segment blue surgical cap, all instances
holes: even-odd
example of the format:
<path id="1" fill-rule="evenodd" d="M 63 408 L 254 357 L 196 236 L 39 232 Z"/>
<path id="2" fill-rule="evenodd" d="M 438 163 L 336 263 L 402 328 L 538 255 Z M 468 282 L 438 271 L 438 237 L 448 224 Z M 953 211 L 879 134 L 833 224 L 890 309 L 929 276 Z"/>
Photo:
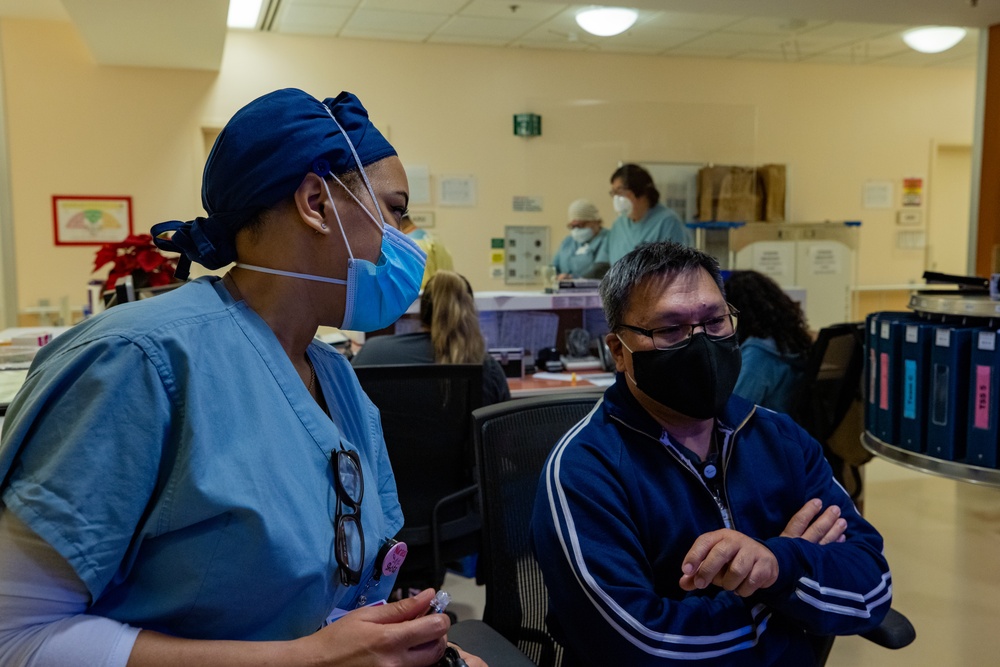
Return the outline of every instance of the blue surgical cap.
<path id="1" fill-rule="evenodd" d="M 345 173 L 357 168 L 351 149 L 341 130 L 346 133 L 363 167 L 397 153 L 370 120 L 366 110 L 356 96 L 347 92 L 321 102 L 304 91 L 289 88 L 275 91 L 252 101 L 236 113 L 218 136 L 205 165 L 202 189 L 202 203 L 209 216 L 191 221 L 172 221 L 154 225 L 151 232 L 162 250 L 182 253 L 187 260 L 197 262 L 212 270 L 236 261 L 235 234 L 261 211 L 292 195 L 308 172 L 313 171 L 322 176 Z M 157 235 L 174 230 L 172 239 L 159 239 Z M 177 271 L 186 277 L 187 261 Z"/>

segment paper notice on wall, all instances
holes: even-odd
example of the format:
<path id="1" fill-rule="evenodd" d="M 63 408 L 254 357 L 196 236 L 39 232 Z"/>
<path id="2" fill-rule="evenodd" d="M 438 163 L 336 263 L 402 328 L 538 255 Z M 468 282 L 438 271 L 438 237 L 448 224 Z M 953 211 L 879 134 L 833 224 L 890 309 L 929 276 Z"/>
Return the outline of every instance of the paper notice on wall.
<path id="1" fill-rule="evenodd" d="M 864 208 L 873 209 L 884 209 L 893 207 L 893 183 L 889 181 L 869 181 L 864 184 L 863 197 L 863 204 Z"/>
<path id="2" fill-rule="evenodd" d="M 815 245 L 807 248 L 807 265 L 806 270 L 812 275 L 837 275 L 841 273 L 841 267 L 840 254 L 837 249 L 831 246 L 821 246 Z"/>
<path id="3" fill-rule="evenodd" d="M 444 175 L 438 178 L 439 188 L 438 204 L 442 206 L 471 207 L 476 206 L 477 200 L 475 176 L 470 175 Z"/>
<path id="4" fill-rule="evenodd" d="M 794 244 L 788 243 L 777 243 L 760 242 L 753 244 L 752 263 L 752 269 L 769 276 L 778 282 L 792 280 L 794 275 Z"/>
<path id="5" fill-rule="evenodd" d="M 407 177 L 409 188 L 409 205 L 426 205 L 431 203 L 430 177 L 429 168 L 425 165 L 404 165 L 404 170 Z"/>

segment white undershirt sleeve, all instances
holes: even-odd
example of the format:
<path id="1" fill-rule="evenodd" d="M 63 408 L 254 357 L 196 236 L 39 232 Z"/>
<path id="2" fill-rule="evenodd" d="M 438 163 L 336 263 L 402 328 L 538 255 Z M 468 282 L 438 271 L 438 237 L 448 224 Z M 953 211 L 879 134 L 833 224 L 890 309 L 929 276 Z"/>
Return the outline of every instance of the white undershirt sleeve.
<path id="1" fill-rule="evenodd" d="M 0 503 L 0 665 L 15 667 L 125 667 L 139 630 L 113 620 L 86 614 L 91 597 L 84 584 L 66 560 Z"/>

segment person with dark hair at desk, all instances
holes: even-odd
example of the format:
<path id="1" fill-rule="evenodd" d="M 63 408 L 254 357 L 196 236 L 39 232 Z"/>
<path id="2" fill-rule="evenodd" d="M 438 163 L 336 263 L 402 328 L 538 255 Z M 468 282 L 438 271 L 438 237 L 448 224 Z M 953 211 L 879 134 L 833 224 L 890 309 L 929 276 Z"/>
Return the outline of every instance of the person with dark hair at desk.
<path id="1" fill-rule="evenodd" d="M 549 628 L 566 650 L 563 666 L 759 665 L 809 667 L 818 663 L 810 635 L 855 634 L 875 628 L 889 611 L 893 587 L 881 536 L 860 514 L 832 475 L 820 445 L 786 415 L 763 409 L 732 393 L 741 366 L 737 335 L 740 314 L 726 302 L 717 261 L 698 250 L 667 242 L 642 245 L 613 266 L 601 282 L 601 297 L 610 332 L 606 338 L 619 374 L 592 411 L 553 446 L 539 481 L 531 527 L 534 550 L 549 594 Z"/>
<path id="2" fill-rule="evenodd" d="M 452 271 L 440 270 L 431 277 L 420 297 L 420 312 L 421 330 L 405 334 L 370 337 L 352 360 L 353 366 L 403 364 L 456 364 L 483 363 L 483 406 L 511 399 L 506 377 L 500 364 L 486 352 L 485 342 L 481 333 L 471 286 L 463 276 Z"/>
<path id="3" fill-rule="evenodd" d="M 343 355 L 314 338 L 319 325 L 371 332 L 393 323 L 417 297 L 425 254 L 397 228 L 409 196 L 403 165 L 355 95 L 345 92 L 322 101 L 296 88 L 267 93 L 238 110 L 219 135 L 205 165 L 201 196 L 207 217 L 162 223 L 151 229 L 158 246 L 213 270 L 233 265 L 223 277 L 205 275 L 162 296 L 114 307 L 74 327 L 40 350 L 6 417 L 0 449 L 0 659 L 4 666 L 97 665 L 108 667 L 251 665 L 403 665 L 425 667 L 445 656 L 449 621 L 443 614 L 426 615 L 434 591 L 376 607 L 392 590 L 402 550 L 393 539 L 404 522 L 376 410 Z"/>
<path id="4" fill-rule="evenodd" d="M 742 368 L 733 392 L 765 408 L 787 413 L 793 408 L 802 379 L 807 355 L 813 341 L 800 306 L 787 295 L 777 283 L 763 273 L 748 271 L 733 271 L 725 281 L 727 301 L 741 313 L 740 327 L 737 332 L 742 358 Z"/>
<path id="5" fill-rule="evenodd" d="M 614 210 L 618 214 L 609 233 L 608 246 L 609 263 L 613 264 L 639 245 L 650 242 L 671 241 L 686 245 L 693 245 L 693 238 L 676 213 L 660 201 L 660 195 L 649 172 L 639 165 L 628 163 L 617 168 L 611 176 L 611 193 Z"/>

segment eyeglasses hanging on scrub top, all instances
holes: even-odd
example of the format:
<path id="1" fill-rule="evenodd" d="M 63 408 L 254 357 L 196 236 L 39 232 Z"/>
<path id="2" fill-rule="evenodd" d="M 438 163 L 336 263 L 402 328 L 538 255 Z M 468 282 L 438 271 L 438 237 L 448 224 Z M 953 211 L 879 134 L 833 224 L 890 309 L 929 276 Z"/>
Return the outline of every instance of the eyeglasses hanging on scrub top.
<path id="1" fill-rule="evenodd" d="M 337 498 L 335 522 L 336 533 L 335 542 L 335 554 L 339 569 L 341 583 L 345 586 L 357 585 L 360 581 L 364 563 L 365 547 L 361 521 L 361 505 L 364 493 L 364 481 L 359 457 L 356 451 L 340 449 L 332 459 L 334 482 Z M 344 513 L 346 508 L 351 513 Z"/>

